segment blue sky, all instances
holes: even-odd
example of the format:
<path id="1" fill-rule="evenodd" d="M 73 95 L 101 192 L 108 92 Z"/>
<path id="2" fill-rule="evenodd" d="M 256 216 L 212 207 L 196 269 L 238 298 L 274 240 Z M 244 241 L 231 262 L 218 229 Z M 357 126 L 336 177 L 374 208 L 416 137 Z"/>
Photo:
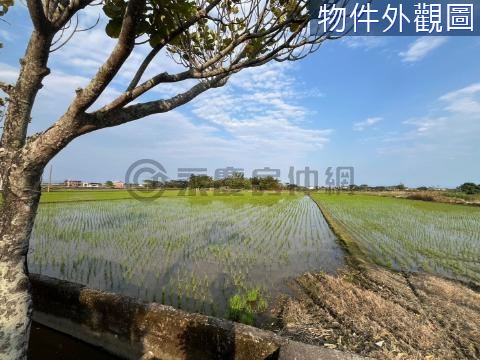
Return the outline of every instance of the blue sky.
<path id="1" fill-rule="evenodd" d="M 325 43 L 317 52 L 306 59 L 295 63 L 274 63 L 234 75 L 225 87 L 211 90 L 187 105 L 167 114 L 157 115 L 136 122 L 86 135 L 74 141 L 52 161 L 54 181 L 70 178 L 94 181 L 122 179 L 129 165 L 138 159 L 147 158 L 155 159 L 165 166 L 170 177 L 176 178 L 178 167 L 206 167 L 212 176 L 216 168 L 230 166 L 244 169 L 249 176 L 254 168 L 281 168 L 282 179 L 286 180 L 290 165 L 300 170 L 306 166 L 318 170 L 322 177 L 327 167 L 355 166 L 355 183 L 366 183 L 371 185 L 404 183 L 410 186 L 427 185 L 453 187 L 467 181 L 480 182 L 479 147 L 480 131 L 480 37 L 350 37 Z M 44 130 L 65 110 L 77 87 L 84 86 L 114 44 L 104 33 L 101 25 L 90 31 L 80 33 L 60 51 L 53 53 L 49 63 L 52 73 L 45 81 L 34 110 L 30 133 Z M 31 27 L 24 6 L 18 5 L 9 12 L 6 19 L 10 24 L 0 23 L 0 40 L 5 46 L 0 51 L 0 79 L 13 81 Z M 121 92 L 148 48 L 144 46 L 133 54 L 118 77 L 94 107 L 98 106 Z M 168 57 L 162 55 L 150 70 L 149 74 L 180 70 Z M 146 99 L 163 98 L 182 90 L 181 86 L 168 84 L 151 93 Z M 86 26 L 96 18 L 97 9 L 89 9 L 81 18 Z"/>

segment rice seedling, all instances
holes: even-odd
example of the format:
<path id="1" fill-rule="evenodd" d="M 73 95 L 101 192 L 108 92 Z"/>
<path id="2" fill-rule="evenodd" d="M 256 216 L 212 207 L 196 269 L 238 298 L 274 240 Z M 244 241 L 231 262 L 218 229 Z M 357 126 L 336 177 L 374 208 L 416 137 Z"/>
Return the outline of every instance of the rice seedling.
<path id="1" fill-rule="evenodd" d="M 167 196 L 150 203 L 131 200 L 43 203 L 40 207 L 33 232 L 29 257 L 30 271 L 85 284 L 93 287 L 140 298 L 147 301 L 156 301 L 190 310 L 222 315 L 227 312 L 230 298 L 235 295 L 247 296 L 252 289 L 262 289 L 262 298 L 272 297 L 287 290 L 286 281 L 306 271 L 322 269 L 331 272 L 343 264 L 343 253 L 315 203 L 305 196 L 254 196 L 245 194 L 245 196 L 189 196 L 179 197 Z"/>
<path id="2" fill-rule="evenodd" d="M 475 207 L 364 195 L 337 195 L 315 194 L 311 196 L 319 204 L 323 211 L 333 217 L 358 245 L 361 251 L 368 260 L 397 270 L 414 271 L 424 271 L 469 281 L 480 281 L 480 209 Z"/>
<path id="3" fill-rule="evenodd" d="M 228 308 L 226 316 L 229 320 L 238 321 L 250 325 L 254 324 L 255 317 L 257 314 L 262 312 L 266 310 L 268 306 L 266 299 L 262 295 L 261 289 L 256 288 L 248 290 L 245 295 L 240 294 L 236 294 L 231 297 L 228 302 Z"/>

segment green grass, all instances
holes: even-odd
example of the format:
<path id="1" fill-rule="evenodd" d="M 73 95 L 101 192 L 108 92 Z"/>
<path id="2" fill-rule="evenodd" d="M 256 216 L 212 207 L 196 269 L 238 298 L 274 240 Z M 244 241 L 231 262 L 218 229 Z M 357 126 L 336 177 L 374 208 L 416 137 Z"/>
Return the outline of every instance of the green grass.
<path id="1" fill-rule="evenodd" d="M 480 281 L 480 209 L 475 207 L 365 195 L 331 195 L 318 193 L 311 196 L 319 204 L 328 219 L 340 230 L 350 243 L 346 242 L 347 247 L 356 246 L 353 255 L 378 264 L 398 270 L 421 270 L 466 280 Z"/>
<path id="2" fill-rule="evenodd" d="M 245 295 L 240 294 L 236 294 L 231 297 L 228 302 L 228 308 L 226 318 L 230 320 L 240 322 L 245 324 L 252 325 L 257 314 L 262 312 L 266 310 L 268 306 L 266 299 L 262 295 L 261 290 L 257 288 L 246 291 Z"/>
<path id="3" fill-rule="evenodd" d="M 462 192 L 456 191 L 446 191 L 441 193 L 442 195 L 453 198 L 457 198 L 462 199 L 466 201 L 479 201 L 480 199 L 480 194 L 467 194 Z"/>
<path id="4" fill-rule="evenodd" d="M 43 203 L 67 202 L 90 201 L 115 200 L 124 199 L 132 199 L 131 195 L 126 190 L 74 190 L 72 191 L 55 191 L 49 192 L 43 191 L 42 193 L 40 202 Z"/>
<path id="5" fill-rule="evenodd" d="M 291 195 L 287 192 L 279 194 L 272 192 L 266 192 L 261 195 L 254 195 L 251 191 L 231 192 L 232 193 L 208 191 L 204 192 L 187 190 L 181 192 L 178 190 L 167 190 L 162 193 L 160 197 L 153 202 L 166 198 L 187 198 L 191 201 L 202 203 L 208 203 L 218 199 L 227 200 L 238 203 L 255 202 L 265 204 L 272 204 L 276 202 L 282 197 L 297 197 L 304 195 L 300 193 Z M 85 201 L 129 200 L 130 199 L 135 200 L 127 190 L 68 190 L 62 191 L 42 192 L 40 203 L 74 202 Z M 138 193 L 145 197 L 154 196 L 158 193 L 155 191 L 142 191 Z"/>

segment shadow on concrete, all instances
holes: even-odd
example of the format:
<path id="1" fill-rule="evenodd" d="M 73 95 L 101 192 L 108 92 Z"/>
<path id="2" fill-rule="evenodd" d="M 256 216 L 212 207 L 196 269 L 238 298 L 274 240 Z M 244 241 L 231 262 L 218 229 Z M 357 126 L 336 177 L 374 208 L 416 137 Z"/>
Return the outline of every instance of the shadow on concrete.
<path id="1" fill-rule="evenodd" d="M 276 346 L 266 346 L 260 342 L 252 341 L 252 338 L 248 336 L 241 336 L 239 332 L 235 330 L 236 324 L 223 322 L 222 326 L 218 326 L 216 319 L 209 319 L 208 323 L 198 324 L 192 324 L 188 325 L 181 336 L 181 344 L 182 352 L 187 360 L 197 360 L 250 359 L 256 359 L 275 360 L 279 359 L 279 354 L 280 348 Z"/>

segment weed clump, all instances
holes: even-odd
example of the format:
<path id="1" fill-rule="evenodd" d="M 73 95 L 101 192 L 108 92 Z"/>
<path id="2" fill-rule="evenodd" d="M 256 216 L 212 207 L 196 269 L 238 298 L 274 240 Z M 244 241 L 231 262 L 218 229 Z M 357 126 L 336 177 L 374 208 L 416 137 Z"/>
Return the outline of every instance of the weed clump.
<path id="1" fill-rule="evenodd" d="M 228 309 L 226 317 L 230 320 L 240 322 L 251 326 L 254 322 L 256 315 L 266 310 L 268 306 L 266 299 L 262 295 L 260 289 L 256 288 L 250 290 L 244 295 L 236 294 L 231 297 L 228 302 Z"/>

